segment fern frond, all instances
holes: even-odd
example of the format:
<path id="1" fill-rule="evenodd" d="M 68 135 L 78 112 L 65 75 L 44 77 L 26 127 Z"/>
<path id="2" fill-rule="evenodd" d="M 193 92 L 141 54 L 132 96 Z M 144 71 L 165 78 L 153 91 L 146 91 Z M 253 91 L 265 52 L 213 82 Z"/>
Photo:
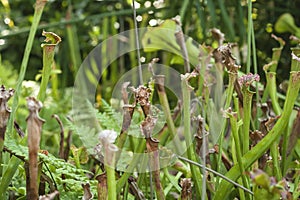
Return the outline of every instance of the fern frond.
<path id="1" fill-rule="evenodd" d="M 97 118 L 98 119 L 100 124 L 103 129 L 113 130 L 117 132 L 120 132 L 121 130 L 122 121 L 123 117 L 122 114 L 114 110 L 111 105 L 110 105 L 104 100 L 102 100 L 102 107 L 104 111 L 105 112 L 99 112 L 96 114 Z"/>
<path id="2" fill-rule="evenodd" d="M 68 128 L 78 135 L 80 139 L 86 148 L 87 148 L 88 152 L 93 154 L 94 152 L 94 148 L 98 143 L 98 135 L 95 128 L 93 128 L 86 126 L 82 125 L 78 125 L 74 124 L 68 120 L 67 121 L 66 119 Z"/>

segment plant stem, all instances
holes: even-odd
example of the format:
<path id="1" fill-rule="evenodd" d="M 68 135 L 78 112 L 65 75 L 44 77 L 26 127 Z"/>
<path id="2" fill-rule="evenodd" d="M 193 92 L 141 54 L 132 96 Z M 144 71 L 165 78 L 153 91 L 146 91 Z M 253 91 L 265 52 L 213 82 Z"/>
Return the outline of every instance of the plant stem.
<path id="1" fill-rule="evenodd" d="M 150 172 L 153 176 L 154 181 L 155 185 L 155 189 L 156 195 L 158 200 L 165 200 L 165 196 L 164 193 L 160 179 L 160 174 L 159 155 L 159 151 L 158 147 L 159 141 L 156 139 L 149 137 L 151 138 L 146 138 L 146 143 L 148 155 L 149 155 L 150 167 L 151 172 Z"/>
<path id="2" fill-rule="evenodd" d="M 191 134 L 190 125 L 191 127 L 190 107 L 191 103 L 190 105 L 191 90 L 192 90 L 188 83 L 188 77 L 182 76 L 181 86 L 182 88 L 183 104 L 184 124 L 184 130 L 185 138 L 187 149 L 187 154 L 189 159 L 195 162 L 197 161 L 195 154 L 196 156 L 196 154 L 194 150 L 194 146 L 192 141 Z M 201 190 L 202 185 L 200 169 L 196 167 L 193 165 L 191 165 L 192 178 L 193 178 L 196 188 L 197 196 L 201 197 L 202 188 Z M 185 74 L 188 75 L 190 74 Z"/>
<path id="3" fill-rule="evenodd" d="M 105 169 L 107 174 L 107 179 L 108 195 L 108 199 L 111 200 L 115 200 L 117 199 L 116 190 L 117 186 L 116 188 L 115 170 L 111 165 L 105 165 Z M 109 158 L 107 159 L 111 159 L 113 160 L 112 162 L 114 163 L 114 157 Z"/>
<path id="4" fill-rule="evenodd" d="M 176 133 L 176 129 L 174 123 L 171 113 L 169 104 L 168 97 L 167 97 L 164 85 L 165 81 L 165 76 L 161 75 L 155 75 L 154 77 L 157 90 L 160 102 L 160 103 L 162 106 L 164 113 L 166 117 L 166 120 L 169 131 L 171 134 L 171 138 L 174 142 L 174 145 L 176 150 L 178 154 L 181 152 L 181 147 L 179 139 Z M 165 145 L 166 140 L 165 138 L 161 144 L 164 145 Z"/>
<path id="5" fill-rule="evenodd" d="M 7 139 L 12 140 L 16 139 L 17 135 L 13 135 L 13 121 L 14 121 L 19 102 L 19 98 L 21 91 L 22 83 L 24 79 L 27 67 L 30 54 L 32 48 L 35 35 L 41 16 L 43 12 L 44 7 L 47 1 L 45 0 L 37 0 L 35 5 L 35 9 L 33 19 L 28 38 L 26 44 L 25 50 L 22 61 L 20 71 L 15 90 L 15 95 L 13 101 L 12 108 L 7 128 Z M 20 160 L 15 157 L 12 157 L 9 162 L 8 166 L 1 179 L 0 188 L 0 199 L 6 199 L 5 197 L 6 191 L 17 169 L 21 162 Z"/>
<path id="6" fill-rule="evenodd" d="M 280 170 L 279 157 L 279 151 L 278 142 L 277 141 L 273 141 L 275 142 L 271 145 L 270 150 L 272 158 L 273 164 L 273 169 L 274 167 L 273 171 L 274 169 L 276 179 L 279 181 L 282 179 L 282 175 Z"/>
<path id="7" fill-rule="evenodd" d="M 282 175 L 285 175 L 286 173 L 288 163 L 287 152 L 289 141 L 290 136 L 289 133 L 288 128 L 287 126 L 285 132 L 284 130 L 283 138 L 281 156 L 282 154 L 282 163 L 281 167 L 282 171 Z M 292 52 L 292 58 L 293 56 L 291 67 L 291 71 L 300 71 L 300 63 L 298 59 L 296 58 L 294 58 L 294 56 L 298 56 L 299 58 L 300 52 L 300 48 L 298 47 L 294 47 L 296 48 L 291 48 Z M 281 49 L 283 48 L 284 42 L 280 40 L 279 41 L 281 45 Z M 274 50 L 273 53 L 274 55 Z M 278 94 L 277 96 L 279 96 Z"/>
<path id="8" fill-rule="evenodd" d="M 282 110 L 278 102 L 278 100 L 276 88 L 276 73 L 274 72 L 266 72 L 267 83 L 268 90 L 271 100 L 272 106 L 276 115 L 280 115 L 282 112 Z"/>
<path id="9" fill-rule="evenodd" d="M 112 82 L 115 83 L 119 80 L 119 75 L 123 74 L 124 73 L 120 72 L 120 68 L 117 61 L 115 61 L 110 64 L 111 68 L 111 74 L 113 74 L 115 75 L 110 77 Z M 119 51 L 117 50 L 121 47 L 118 44 L 119 42 L 115 40 L 112 40 L 111 43 L 110 51 Z M 123 32 L 120 30 L 116 29 L 112 26 L 110 26 L 111 31 L 111 35 L 116 35 L 120 32 L 118 31 Z M 112 16 L 110 19 L 110 24 L 114 24 L 119 22 L 117 17 L 116 16 Z M 146 19 L 145 22 L 147 21 Z"/>
<path id="10" fill-rule="evenodd" d="M 251 63 L 251 39 L 252 31 L 251 31 L 253 27 L 252 18 L 252 0 L 248 0 L 247 2 L 248 6 L 248 23 L 247 40 L 247 66 L 246 73 L 247 75 L 250 71 Z"/>
<path id="11" fill-rule="evenodd" d="M 123 117 L 122 128 L 119 136 L 116 143 L 119 149 L 122 150 L 128 135 L 128 130 L 130 126 L 135 106 L 127 104 L 126 103 L 123 107 Z M 119 158 L 121 153 L 118 153 L 116 157 L 116 161 L 118 162 Z M 125 101 L 127 101 L 126 99 Z"/>
<path id="12" fill-rule="evenodd" d="M 223 79 L 224 73 L 224 68 L 222 64 L 218 62 L 218 63 L 215 64 L 215 68 L 216 72 L 215 77 L 216 75 L 216 83 L 214 95 L 214 100 L 217 107 L 217 109 L 221 109 L 221 108 L 223 104 L 222 99 L 222 95 L 219 95 L 223 93 L 224 83 Z M 227 103 L 229 107 L 231 100 L 231 99 L 228 100 L 226 97 L 226 101 L 228 101 L 230 102 L 225 102 L 226 105 Z M 206 98 L 209 99 L 209 98 L 210 97 Z M 229 73 L 231 73 L 230 71 Z"/>
<path id="13" fill-rule="evenodd" d="M 199 75 L 198 89 L 197 93 L 199 93 L 196 95 L 200 96 L 204 94 L 205 93 L 204 89 L 205 91 L 204 87 L 205 77 L 204 79 L 206 68 L 206 61 L 207 57 L 205 56 L 204 55 L 201 59 L 201 63 Z"/>
<path id="14" fill-rule="evenodd" d="M 283 111 L 282 115 L 273 128 L 261 141 L 243 156 L 242 161 L 244 168 L 248 168 L 258 159 L 259 159 L 272 144 L 275 140 L 276 141 L 283 132 L 288 123 L 290 115 L 293 109 L 294 103 L 296 100 L 299 92 L 300 84 L 300 73 L 298 70 L 297 72 L 293 71 L 290 76 L 288 92 L 287 93 Z M 233 186 L 224 181 L 222 181 L 216 192 L 216 194 L 214 197 L 215 200 L 220 199 L 226 199 L 227 196 L 232 187 Z M 239 171 L 239 166 L 233 166 L 230 170 L 226 175 L 229 179 L 233 180 L 237 180 L 241 175 Z"/>
<path id="15" fill-rule="evenodd" d="M 170 186 L 171 184 L 173 188 L 174 187 L 179 193 L 181 191 L 181 187 L 179 187 L 178 182 L 176 180 L 180 179 L 178 178 L 181 177 L 182 173 L 181 172 L 177 173 L 176 177 L 174 177 L 171 175 L 170 174 L 168 170 L 168 168 L 165 168 L 163 169 L 164 175 L 170 182 Z M 165 195 L 167 195 L 166 193 L 165 191 Z M 165 190 L 166 192 L 166 189 Z"/>
<path id="16" fill-rule="evenodd" d="M 8 103 L 8 101 L 14 93 L 14 90 L 12 89 L 6 90 L 5 86 L 3 85 L 1 86 L 0 87 L 0 177 L 2 177 L 2 170 L 3 164 L 2 157 L 4 145 L 5 135 L 6 130 L 7 126 L 7 123 L 9 119 L 10 114 L 10 110 L 7 105 Z"/>
<path id="17" fill-rule="evenodd" d="M 292 140 L 289 138 L 291 138 L 289 133 L 292 133 L 289 131 L 289 127 L 287 126 L 285 131 L 284 132 L 282 145 L 281 154 L 282 159 L 281 166 L 281 174 L 284 176 L 286 174 L 288 166 L 290 162 L 290 156 L 292 155 L 288 155 L 288 147 L 290 144 L 289 140 Z"/>
<path id="18" fill-rule="evenodd" d="M 237 73 L 233 72 L 229 72 L 229 82 L 227 90 L 226 100 L 224 110 L 228 109 L 230 105 L 232 98 L 234 88 L 234 84 L 236 80 L 237 76 Z M 219 151 L 217 159 L 217 169 L 216 169 L 219 173 L 221 164 L 222 159 L 223 143 L 224 136 L 227 122 L 227 120 L 224 120 L 222 124 L 222 128 L 220 134 L 218 143 L 219 145 Z M 217 176 L 216 187 L 216 188 L 218 187 L 219 179 Z"/>
<path id="19" fill-rule="evenodd" d="M 12 109 L 7 129 L 8 136 L 11 136 L 13 129 L 13 123 L 18 105 L 19 103 L 19 98 L 21 91 L 22 83 L 24 79 L 27 67 L 30 54 L 32 48 L 35 35 L 41 17 L 43 12 L 44 7 L 47 1 L 48 0 L 36 0 L 36 2 L 34 14 L 33 19 L 28 38 L 26 44 L 25 50 L 22 61 L 21 66 L 21 67 L 15 90 L 15 93 L 12 106 Z"/>
<path id="20" fill-rule="evenodd" d="M 300 69 L 300 63 L 298 59 L 296 58 L 292 58 L 291 69 L 291 71 L 299 71 Z M 298 47 L 294 48 L 291 48 L 292 52 L 292 57 L 296 56 L 299 57 L 300 55 L 300 48 Z"/>
<path id="21" fill-rule="evenodd" d="M 275 48 L 272 48 L 272 61 L 274 61 L 274 62 L 270 67 L 270 71 L 272 72 L 276 72 L 279 61 L 281 54 L 283 48 L 285 44 L 285 41 L 283 39 L 279 38 L 274 35 L 272 35 L 273 38 L 279 42 L 280 46 Z"/>
<path id="22" fill-rule="evenodd" d="M 1 138 L 0 141 L 0 166 L 1 164 L 0 169 L 0 176 L 2 176 L 2 172 L 3 170 L 2 171 L 3 165 L 2 167 L 3 163 L 3 152 L 4 144 L 4 139 L 2 140 Z"/>
<path id="23" fill-rule="evenodd" d="M 144 140 L 140 142 L 138 147 L 137 148 L 136 154 L 133 158 L 131 162 L 126 170 L 119 180 L 117 181 L 116 185 L 116 189 L 117 193 L 121 192 L 122 187 L 123 188 L 127 181 L 129 177 L 132 173 L 133 170 L 136 166 L 142 157 L 140 157 L 144 155 L 140 153 L 143 153 L 146 147 L 146 144 Z"/>
<path id="24" fill-rule="evenodd" d="M 227 92 L 226 100 L 225 105 L 225 109 L 229 109 L 228 108 L 230 105 L 232 98 L 232 96 L 234 88 L 234 84 L 237 78 L 237 73 L 233 72 L 229 72 L 229 82 Z"/>
<path id="25" fill-rule="evenodd" d="M 272 105 L 273 108 L 276 115 L 280 115 L 282 112 L 281 108 L 279 105 L 277 96 L 276 85 L 276 73 L 274 72 L 266 72 L 267 82 L 268 91 L 271 99 Z M 271 145 L 270 150 L 272 158 L 274 169 L 275 175 L 278 181 L 282 179 L 282 173 L 281 175 L 279 160 L 278 161 L 279 155 L 278 143 L 277 141 L 273 141 L 275 142 Z"/>
<path id="26" fill-rule="evenodd" d="M 135 34 L 134 26 L 134 22 L 133 19 L 128 17 L 126 20 L 129 26 L 129 29 L 134 30 L 129 32 L 129 41 L 130 49 L 135 49 L 136 45 Z M 137 66 L 138 64 L 138 60 L 141 58 L 137 58 L 137 51 L 131 51 L 130 53 L 129 51 L 129 56 L 130 62 L 132 66 Z M 132 84 L 136 84 L 139 83 L 139 76 L 133 76 L 132 79 Z M 137 73 L 139 73 L 139 70 L 137 70 Z M 143 84 L 142 82 L 141 84 Z"/>
<path id="27" fill-rule="evenodd" d="M 52 89 L 51 94 L 54 100 L 59 101 L 60 97 L 59 94 L 58 86 L 59 88 L 59 81 L 57 73 L 53 73 L 55 74 L 52 74 L 51 83 L 51 87 L 52 85 L 51 89 L 51 91 Z M 55 70 L 53 71 L 60 70 L 60 67 L 56 65 L 55 61 L 52 66 L 53 68 L 51 69 Z"/>
<path id="28" fill-rule="evenodd" d="M 203 164 L 202 171 L 203 176 L 202 177 L 202 195 L 201 199 L 204 200 L 205 200 L 206 196 L 206 191 L 208 187 L 207 188 L 206 182 L 207 184 L 207 179 L 206 174 L 207 172 L 205 168 L 207 162 L 206 161 L 206 154 L 207 156 L 206 146 L 207 140 L 205 132 L 205 123 L 206 113 L 207 107 L 203 106 L 202 108 L 202 112 L 203 120 L 202 129 L 201 131 L 203 136 L 202 143 L 202 160 Z M 204 101 L 203 104 L 204 106 Z"/>
<path id="29" fill-rule="evenodd" d="M 257 110 L 256 114 L 255 123 L 255 127 L 258 128 L 259 126 L 259 117 L 260 117 L 262 112 L 260 106 L 259 107 L 260 98 L 258 84 L 258 82 L 255 82 L 256 102 L 256 110 Z M 253 25 L 253 23 L 252 22 L 252 26 L 251 30 L 252 34 L 251 40 L 252 38 L 252 48 L 253 60 L 254 74 L 258 74 L 257 63 L 256 49 L 255 36 Z"/>
<path id="30" fill-rule="evenodd" d="M 137 22 L 136 13 L 135 1 L 132 1 L 133 16 L 134 26 L 134 31 L 135 47 L 137 55 L 136 55 L 137 57 L 136 58 L 138 62 L 138 75 L 137 73 L 139 80 L 139 85 L 143 85 L 143 78 L 141 62 L 140 57 L 141 59 L 140 50 L 140 42 L 138 30 L 138 26 Z"/>
<path id="31" fill-rule="evenodd" d="M 98 181 L 97 188 L 98 200 L 106 200 L 108 195 L 107 192 L 107 174 L 105 173 L 103 173 L 98 175 L 94 178 Z"/>
<path id="32" fill-rule="evenodd" d="M 276 73 L 277 68 L 278 64 L 281 54 L 283 48 L 285 44 L 284 40 L 275 36 L 276 35 L 272 35 L 273 38 L 279 42 L 280 46 L 272 49 L 272 62 L 264 66 L 264 69 L 266 69 L 270 72 L 272 72 Z M 268 80 L 267 83 L 262 99 L 262 101 L 263 103 L 267 101 L 267 98 L 269 94 L 268 89 Z M 266 70 L 265 71 L 267 74 Z M 296 69 L 295 71 L 297 71 Z"/>
<path id="33" fill-rule="evenodd" d="M 236 148 L 237 148 L 235 142 L 234 144 L 234 140 L 232 137 L 232 146 L 231 144 L 232 154 L 233 161 L 236 165 L 238 163 L 237 159 L 237 155 Z M 245 194 L 244 189 L 243 191 L 240 187 L 239 189 L 239 193 L 240 197 L 241 200 L 245 200 Z M 240 177 L 237 181 L 239 184 L 243 185 L 243 182 Z"/>
<path id="34" fill-rule="evenodd" d="M 234 139 L 236 156 L 237 161 L 240 171 L 242 178 L 243 185 L 247 188 L 249 188 L 249 186 L 245 174 L 244 176 L 245 170 L 244 166 L 243 168 L 242 159 L 242 153 L 240 141 L 238 133 L 237 117 L 237 113 L 233 113 L 228 117 L 230 117 L 230 121 L 232 133 Z M 242 198 L 245 199 L 245 197 Z"/>
<path id="35" fill-rule="evenodd" d="M 103 67 L 108 65 L 109 61 L 109 59 L 107 55 L 109 45 L 108 42 L 103 42 L 101 46 L 101 66 Z M 102 21 L 102 27 L 101 25 L 102 33 L 100 33 L 104 36 L 102 36 L 105 41 L 108 37 L 108 30 L 109 24 L 108 17 L 104 17 Z M 107 80 L 108 76 L 108 72 L 106 70 L 102 72 L 102 78 L 103 80 Z"/>
<path id="36" fill-rule="evenodd" d="M 27 124 L 27 128 L 28 138 L 27 137 L 28 149 L 29 158 L 28 163 L 28 170 L 26 174 L 26 180 L 28 180 L 28 182 L 26 182 L 26 191 L 27 199 L 37 199 L 39 198 L 38 191 L 40 181 L 39 166 L 39 159 L 38 154 L 40 147 L 40 143 L 42 130 L 42 126 L 45 121 L 46 120 L 41 119 L 38 114 L 42 107 L 42 103 L 34 98 L 35 97 L 28 97 L 26 98 L 27 102 L 27 106 L 29 111 L 29 114 L 26 120 Z"/>
<path id="37" fill-rule="evenodd" d="M 186 73 L 190 72 L 190 63 L 189 58 L 185 41 L 184 35 L 182 30 L 181 23 L 179 21 L 175 20 L 177 28 L 176 26 L 176 29 L 175 36 L 177 44 L 180 46 L 180 50 L 183 58 L 184 60 L 184 72 Z M 188 0 L 187 1 L 184 2 L 188 2 Z"/>
<path id="38" fill-rule="evenodd" d="M 243 90 L 243 134 L 242 139 L 243 137 L 242 144 L 242 149 L 243 155 L 249 151 L 249 138 L 250 130 L 251 112 L 251 108 L 252 102 L 253 92 L 249 91 L 248 88 L 243 87 L 242 92 Z"/>
<path id="39" fill-rule="evenodd" d="M 205 167 L 207 171 L 208 171 L 220 177 L 229 183 L 231 183 L 233 185 L 242 189 L 250 194 L 254 195 L 253 194 L 253 192 L 241 185 L 235 182 L 224 175 L 218 172 L 213 170 L 213 169 L 206 167 Z M 203 165 L 188 159 L 184 157 L 178 156 L 177 155 L 178 159 L 179 159 L 183 161 L 187 162 L 193 165 L 197 166 L 201 168 L 203 168 Z"/>

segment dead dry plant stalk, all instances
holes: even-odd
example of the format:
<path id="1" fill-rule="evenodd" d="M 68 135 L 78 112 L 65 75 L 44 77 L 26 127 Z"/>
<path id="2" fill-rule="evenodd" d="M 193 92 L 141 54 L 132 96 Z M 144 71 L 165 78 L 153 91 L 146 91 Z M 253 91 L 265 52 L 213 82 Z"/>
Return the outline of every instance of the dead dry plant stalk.
<path id="1" fill-rule="evenodd" d="M 29 176 L 29 187 L 27 187 L 27 199 L 33 200 L 38 199 L 38 182 L 39 184 L 38 177 L 38 154 L 40 142 L 42 127 L 42 126 L 45 121 L 39 117 L 39 112 L 42 107 L 42 103 L 34 98 L 35 97 L 29 97 L 25 100 L 27 100 L 27 105 L 30 113 L 26 120 L 27 122 L 28 141 L 29 159 L 29 174 L 26 176 Z"/>
<path id="2" fill-rule="evenodd" d="M 176 29 L 175 36 L 177 44 L 180 46 L 181 53 L 183 57 L 184 61 L 185 73 L 186 73 L 190 72 L 190 63 L 187 49 L 183 32 L 181 26 L 182 26 L 180 21 L 178 19 L 174 18 L 173 19 L 176 23 Z"/>
<path id="3" fill-rule="evenodd" d="M 141 189 L 139 189 L 139 188 L 136 181 L 134 177 L 130 176 L 128 179 L 129 188 L 130 192 L 134 195 L 137 200 L 146 200 L 146 199 Z"/>
<path id="4" fill-rule="evenodd" d="M 175 136 L 177 136 L 176 128 L 175 127 L 174 120 L 173 120 L 169 104 L 169 102 L 166 91 L 165 90 L 165 76 L 163 75 L 153 75 L 154 81 L 155 79 L 155 84 L 161 105 L 162 105 L 163 111 L 166 117 L 167 125 L 169 129 L 170 133 L 170 136 L 169 134 L 163 138 L 162 145 L 168 140 L 168 138 L 174 141 L 174 145 L 176 150 L 178 153 L 181 152 L 180 143 L 179 138 Z"/>
<path id="5" fill-rule="evenodd" d="M 215 28 L 212 28 L 210 31 L 212 35 L 212 37 L 218 41 L 218 45 L 219 47 L 222 46 L 225 39 L 224 35 L 225 37 L 224 33 L 222 33 L 219 29 Z"/>
<path id="6" fill-rule="evenodd" d="M 292 152 L 292 151 L 295 147 L 297 145 L 297 141 L 299 137 L 300 138 L 300 109 L 298 109 L 296 118 L 294 119 L 293 126 L 289 139 L 288 144 L 287 151 L 287 155 L 283 155 L 285 156 L 289 156 Z"/>
<path id="7" fill-rule="evenodd" d="M 159 154 L 159 150 L 158 148 L 159 140 L 152 138 L 152 133 L 154 128 L 157 121 L 157 118 L 151 116 L 147 116 L 143 122 L 142 122 L 140 127 L 142 132 L 145 136 L 146 140 L 146 144 L 147 150 L 149 156 L 150 164 L 150 169 L 152 172 L 154 180 L 156 191 L 157 199 L 160 200 L 164 200 L 165 198 L 164 192 L 161 184 L 160 177 L 160 173 Z"/>
<path id="8" fill-rule="evenodd" d="M 127 90 L 126 90 L 129 84 L 129 82 L 124 82 L 122 86 L 122 98 L 124 103 L 123 110 L 124 110 L 123 117 L 122 129 L 121 130 L 120 137 L 123 137 L 121 136 L 126 135 L 131 123 L 132 118 L 135 107 L 135 104 L 132 105 L 130 104 L 129 103 Z"/>
<path id="9" fill-rule="evenodd" d="M 65 159 L 64 148 L 64 129 L 63 124 L 61 120 L 58 115 L 55 114 L 51 116 L 54 118 L 55 118 L 58 123 L 60 127 L 60 141 L 59 156 L 60 158 Z"/>
<path id="10" fill-rule="evenodd" d="M 151 110 L 151 105 L 149 99 L 151 95 L 151 89 L 146 87 L 142 85 L 139 86 L 139 87 L 135 89 L 136 88 L 130 87 L 130 88 L 133 92 L 135 96 L 136 103 L 139 103 L 142 108 L 145 117 L 146 117 L 150 114 Z"/>
<path id="11" fill-rule="evenodd" d="M 204 122 L 204 118 L 202 118 L 199 114 L 197 117 L 193 117 L 192 120 L 193 122 L 197 124 L 197 130 L 195 136 L 194 134 L 195 142 L 195 148 L 197 155 L 199 155 L 201 158 L 201 151 L 200 151 L 202 147 L 203 138 L 205 138 L 207 141 L 207 137 L 204 136 L 208 136 L 208 133 L 203 126 L 205 126 Z M 208 146 L 206 146 L 202 148 L 204 148 L 208 149 Z M 204 159 L 203 156 L 202 159 Z"/>
<path id="12" fill-rule="evenodd" d="M 98 182 L 97 186 L 98 200 L 106 200 L 108 195 L 107 192 L 108 194 L 107 181 L 107 177 L 106 173 L 103 173 L 101 174 L 97 176 L 96 175 L 96 179 Z"/>
<path id="13" fill-rule="evenodd" d="M 152 74 L 152 78 L 153 78 L 159 99 L 161 105 L 166 118 L 166 127 L 160 130 L 162 131 L 159 133 L 159 139 L 161 144 L 164 145 L 167 141 L 169 139 L 174 141 L 174 145 L 177 152 L 177 153 L 181 152 L 180 143 L 179 138 L 175 136 L 177 135 L 176 130 L 174 123 L 174 116 L 172 116 L 170 108 L 169 102 L 165 88 L 165 75 L 156 75 L 153 68 L 154 64 L 158 62 L 160 60 L 157 58 L 153 58 L 151 62 L 148 65 L 148 69 Z M 169 129 L 170 134 L 162 134 L 160 133 L 164 132 L 165 128 L 167 128 Z M 175 119 L 178 113 L 174 112 L 175 116 Z"/>
<path id="14" fill-rule="evenodd" d="M 132 105 L 130 104 L 129 103 L 128 97 L 127 88 L 130 83 L 129 82 L 125 82 L 122 86 L 122 91 L 121 91 L 124 104 L 123 109 L 123 117 L 122 128 L 119 136 L 116 143 L 119 149 L 122 149 L 127 137 L 127 133 L 130 126 L 131 122 L 135 107 L 135 104 Z M 116 156 L 116 161 L 118 161 L 120 156 L 120 154 L 119 152 Z"/>
<path id="15" fill-rule="evenodd" d="M 134 111 L 135 107 L 136 106 L 127 104 L 123 106 L 123 119 L 122 128 L 119 136 L 117 140 L 117 145 L 119 149 L 122 149 L 127 137 L 127 133 L 131 123 L 132 118 Z M 118 161 L 119 157 L 117 154 L 116 161 Z"/>
<path id="16" fill-rule="evenodd" d="M 192 198 L 192 188 L 193 184 L 192 183 L 191 178 L 183 178 L 180 183 L 181 187 L 182 187 L 181 196 L 181 200 L 191 200 Z"/>
<path id="17" fill-rule="evenodd" d="M 1 142 L 4 141 L 6 128 L 7 127 L 7 123 L 10 115 L 11 110 L 8 108 L 7 103 L 8 101 L 14 93 L 14 90 L 12 89 L 6 90 L 5 86 L 3 84 L 0 88 L 0 138 Z"/>
<path id="18" fill-rule="evenodd" d="M 5 135 L 7 124 L 11 111 L 8 107 L 7 104 L 8 101 L 14 93 L 14 90 L 12 89 L 6 90 L 5 86 L 3 85 L 1 86 L 0 87 L 0 164 L 2 164 L 2 152 L 4 147 L 4 143 Z M 2 174 L 2 166 L 0 166 L 0 177 Z"/>
<path id="19" fill-rule="evenodd" d="M 232 73 L 235 74 L 237 73 L 240 66 L 239 66 L 235 64 L 236 60 L 237 59 L 233 56 L 232 49 L 233 44 L 226 44 L 228 45 L 223 45 L 219 47 L 213 51 L 213 56 L 217 63 L 221 63 L 222 65 L 226 67 L 227 71 Z M 234 88 L 238 95 L 239 100 L 242 104 L 243 100 L 243 97 L 240 86 L 237 79 L 236 79 L 234 83 Z"/>
<path id="20" fill-rule="evenodd" d="M 84 184 L 82 184 L 82 187 L 84 191 L 84 196 L 83 194 L 82 200 L 92 200 L 94 195 L 93 194 L 90 189 L 90 184 L 88 183 Z"/>

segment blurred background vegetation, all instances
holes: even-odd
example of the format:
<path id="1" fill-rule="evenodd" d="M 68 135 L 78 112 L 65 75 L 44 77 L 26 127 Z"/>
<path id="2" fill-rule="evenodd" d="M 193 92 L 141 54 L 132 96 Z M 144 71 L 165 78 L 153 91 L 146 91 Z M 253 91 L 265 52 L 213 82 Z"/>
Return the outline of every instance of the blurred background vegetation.
<path id="1" fill-rule="evenodd" d="M 82 61 L 94 47 L 110 36 L 129 29 L 133 29 L 133 19 L 131 0 L 67 0 L 60 1 L 50 0 L 45 8 L 30 59 L 29 66 L 26 76 L 26 80 L 35 80 L 42 67 L 42 50 L 40 46 L 43 39 L 41 35 L 43 29 L 54 32 L 61 36 L 63 41 L 56 56 L 56 68 L 64 73 L 58 74 L 59 87 L 64 88 L 73 84 L 74 76 Z M 136 2 L 138 17 L 138 27 L 155 26 L 164 20 L 180 15 L 184 33 L 192 38 L 200 44 L 204 43 L 209 45 L 213 43 L 209 30 L 215 27 L 221 30 L 225 35 L 226 42 L 233 42 L 237 43 L 242 52 L 240 62 L 243 71 L 246 62 L 247 18 L 247 0 L 184 0 L 180 1 L 164 0 L 151 1 L 142 0 Z M 7 76 L 10 81 L 9 85 L 13 86 L 15 77 L 16 77 L 21 63 L 26 40 L 33 15 L 34 0 L 1 0 L 0 11 L 0 35 L 1 75 Z M 291 33 L 277 34 L 274 29 L 274 24 L 281 14 L 288 12 L 294 17 L 296 25 L 300 25 L 300 0 L 260 0 L 253 2 L 252 17 L 253 15 L 258 61 L 258 72 L 263 73 L 262 66 L 271 60 L 272 48 L 278 47 L 278 43 L 270 37 L 272 32 L 287 41 Z M 118 60 L 113 63 L 120 70 L 107 74 L 106 79 L 111 80 L 111 85 L 115 82 L 123 71 L 137 65 L 136 56 Z M 280 82 L 287 78 L 290 64 L 290 58 L 289 43 L 287 42 L 280 60 L 278 71 Z M 161 62 L 167 62 L 163 58 Z"/>

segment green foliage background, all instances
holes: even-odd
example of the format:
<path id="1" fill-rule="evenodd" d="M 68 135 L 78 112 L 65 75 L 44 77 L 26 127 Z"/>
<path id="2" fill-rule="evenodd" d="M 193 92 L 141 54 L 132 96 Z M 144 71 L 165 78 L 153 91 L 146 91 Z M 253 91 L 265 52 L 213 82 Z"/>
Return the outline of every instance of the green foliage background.
<path id="1" fill-rule="evenodd" d="M 131 9 L 131 1 L 120 0 L 116 1 L 110 0 L 101 1 L 83 0 L 66 0 L 62 1 L 50 1 L 45 8 L 41 21 L 41 27 L 37 33 L 35 42 L 29 62 L 29 67 L 26 75 L 26 79 L 33 80 L 42 68 L 42 51 L 40 47 L 42 29 L 55 32 L 62 37 L 63 41 L 60 47 L 56 60 L 57 67 L 63 71 L 62 75 L 59 75 L 59 87 L 63 88 L 73 84 L 73 77 L 69 74 L 74 74 L 80 63 L 96 45 L 110 36 L 129 29 L 133 28 L 132 14 Z M 247 4 L 246 0 L 222 1 L 224 0 L 192 0 L 178 1 L 166 0 L 159 4 L 160 1 L 138 1 L 140 8 L 137 12 L 142 16 L 142 20 L 137 26 L 144 27 L 148 26 L 151 19 L 164 20 L 180 15 L 183 25 L 183 30 L 185 34 L 190 36 L 200 43 L 212 44 L 209 30 L 215 27 L 220 29 L 225 35 L 228 42 L 237 42 L 241 48 L 245 48 L 247 29 Z M 0 9 L 0 33 L 1 43 L 0 48 L 1 52 L 2 62 L 8 69 L 11 64 L 14 69 L 19 69 L 27 36 L 33 15 L 33 0 L 29 1 L 11 1 L 7 4 L 3 0 Z M 300 13 L 295 9 L 300 7 L 300 0 L 262 0 L 260 1 L 253 1 L 253 11 L 254 25 L 257 47 L 259 72 L 262 73 L 262 65 L 269 62 L 272 53 L 271 49 L 277 45 L 276 41 L 270 39 L 271 33 L 275 33 L 273 27 L 277 19 L 282 13 L 289 12 L 294 16 L 296 24 L 300 25 Z M 288 53 L 289 45 L 287 45 L 281 58 L 278 72 L 280 81 L 285 80 L 288 76 L 287 69 L 290 64 L 290 56 Z M 136 65 L 136 61 L 129 58 L 121 61 L 117 61 L 120 68 L 129 68 Z M 119 73 L 110 73 L 106 78 L 112 80 L 117 80 Z M 75 55 L 79 55 L 78 61 L 73 61 L 71 55 L 72 49 L 69 48 L 74 48 Z M 279 35 L 287 40 L 290 33 Z M 66 20 L 71 20 L 72 24 L 65 24 Z M 74 43 L 75 47 L 71 46 L 70 42 Z M 246 63 L 242 59 L 241 64 Z M 149 5 L 146 9 L 145 5 Z"/>

